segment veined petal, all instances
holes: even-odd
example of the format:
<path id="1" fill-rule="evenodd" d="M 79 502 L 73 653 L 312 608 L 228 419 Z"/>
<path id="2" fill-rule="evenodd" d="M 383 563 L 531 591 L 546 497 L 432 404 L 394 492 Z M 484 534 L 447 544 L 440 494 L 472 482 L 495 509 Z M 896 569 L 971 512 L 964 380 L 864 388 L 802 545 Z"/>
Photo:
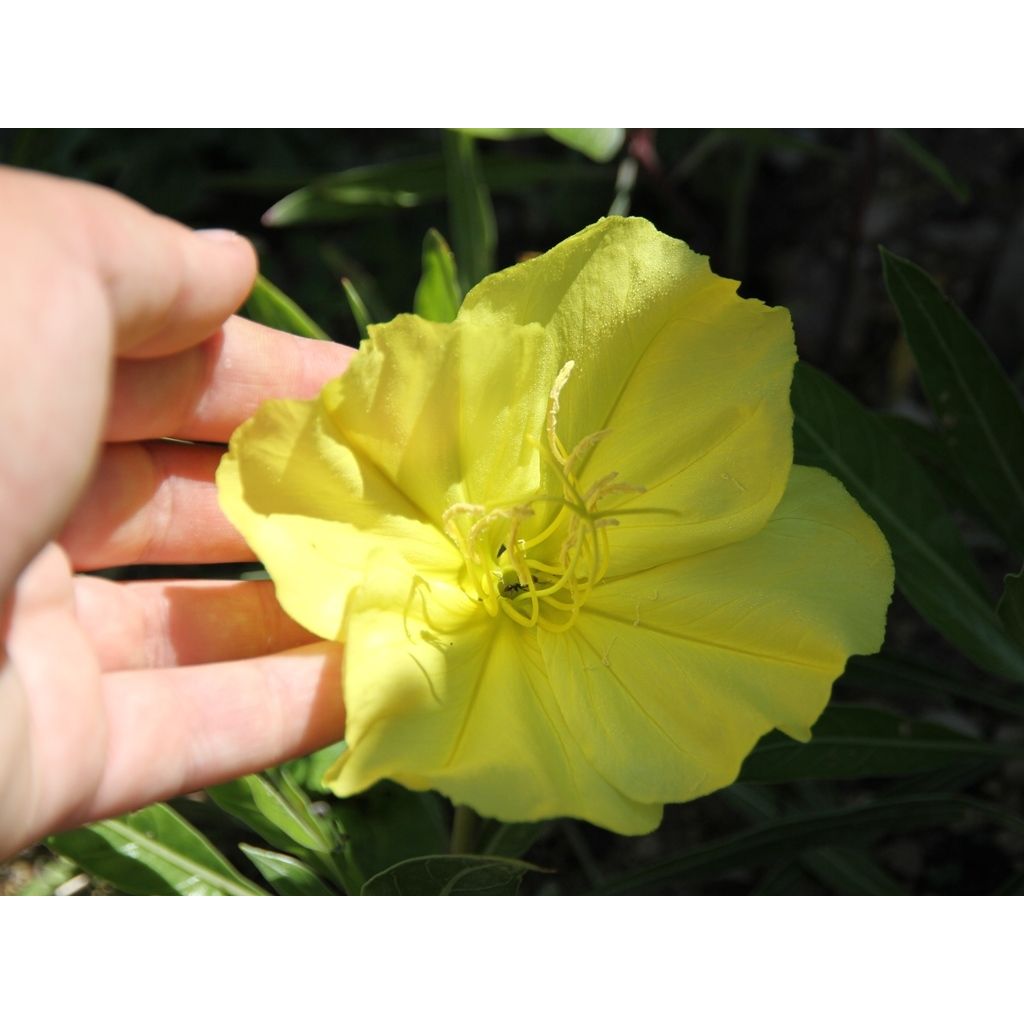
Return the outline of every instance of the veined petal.
<path id="1" fill-rule="evenodd" d="M 587 434 L 609 431 L 591 451 L 579 476 L 583 490 L 614 471 L 620 481 L 646 489 L 620 499 L 619 507 L 670 509 L 673 514 L 629 515 L 613 538 L 609 573 L 629 572 L 741 539 L 758 531 L 782 496 L 792 456 L 789 390 L 796 355 L 788 312 L 736 296 L 736 282 L 713 275 L 706 259 L 641 219 L 606 218 L 546 253 L 484 280 L 466 297 L 458 322 L 498 326 L 536 322 L 544 326 L 561 363 L 573 360 L 576 368 L 562 395 L 558 430 L 568 449 Z"/>
<path id="2" fill-rule="evenodd" d="M 388 324 L 370 327 L 370 337 L 344 375 L 324 388 L 324 401 L 344 438 L 376 467 L 438 526 L 447 507 L 459 502 L 505 505 L 536 490 L 542 470 L 537 441 L 543 436 L 549 391 L 557 369 L 554 351 L 541 327 L 506 325 L 483 328 L 470 324 L 437 324 L 404 314 Z"/>
<path id="3" fill-rule="evenodd" d="M 274 579 L 278 599 L 287 613 L 309 630 L 328 639 L 341 639 L 348 593 L 362 581 L 369 556 L 383 550 L 415 572 L 453 579 L 463 564 L 455 548 L 424 516 L 422 512 L 374 467 L 351 451 L 318 398 L 312 401 L 274 401 L 263 403 L 256 415 L 235 432 L 217 474 L 219 498 L 224 514 L 241 532 Z"/>
<path id="4" fill-rule="evenodd" d="M 353 794 L 386 777 L 414 789 L 435 788 L 457 803 L 466 803 L 483 814 L 509 821 L 530 821 L 565 815 L 582 817 L 627 835 L 652 831 L 661 819 L 661 807 L 637 802 L 625 796 L 584 758 L 554 699 L 533 631 L 525 631 L 503 616 L 492 618 L 456 588 L 413 581 L 396 573 L 380 571 L 354 594 L 350 612 L 344 674 L 347 750 L 328 773 L 325 781 L 340 797 Z"/>
<path id="5" fill-rule="evenodd" d="M 774 727 L 805 741 L 849 655 L 879 649 L 894 578 L 891 557 L 882 533 L 836 480 L 821 470 L 794 466 L 786 494 L 762 531 L 745 541 L 604 583 L 595 589 L 571 632 L 540 635 L 541 647 L 561 711 L 589 760 L 622 791 L 640 802 L 689 800 L 731 783 L 757 738 Z"/>

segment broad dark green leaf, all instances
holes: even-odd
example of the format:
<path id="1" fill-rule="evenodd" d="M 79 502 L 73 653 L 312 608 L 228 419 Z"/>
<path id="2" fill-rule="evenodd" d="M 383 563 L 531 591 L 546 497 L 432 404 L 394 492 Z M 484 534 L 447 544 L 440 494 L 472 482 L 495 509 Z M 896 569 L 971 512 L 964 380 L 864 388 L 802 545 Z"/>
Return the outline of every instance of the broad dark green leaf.
<path id="1" fill-rule="evenodd" d="M 445 161 L 438 156 L 360 167 L 323 176 L 284 197 L 264 214 L 263 220 L 268 226 L 347 221 L 441 201 L 446 197 L 448 185 Z M 494 192 L 519 192 L 547 182 L 607 180 L 608 173 L 605 168 L 574 161 L 528 159 L 491 154 L 481 160 L 483 177 Z"/>
<path id="2" fill-rule="evenodd" d="M 166 805 L 157 804 L 124 817 L 95 824 L 48 839 L 48 844 L 53 850 L 75 862 L 92 875 L 108 882 L 122 892 L 132 895 L 267 895 L 264 891 L 246 879 L 196 830 Z"/>
<path id="3" fill-rule="evenodd" d="M 443 136 L 451 237 L 457 263 L 462 291 L 466 293 L 493 270 L 497 238 L 495 220 L 488 187 L 483 176 L 473 137 L 457 131 L 446 131 Z"/>
<path id="4" fill-rule="evenodd" d="M 299 306 L 261 274 L 257 278 L 244 309 L 245 315 L 256 322 L 272 328 L 310 338 L 327 340 L 328 336 Z"/>
<path id="5" fill-rule="evenodd" d="M 527 823 L 508 823 L 488 821 L 481 832 L 479 849 L 486 855 L 516 858 L 523 856 L 550 830 L 552 822 L 546 821 Z"/>
<path id="6" fill-rule="evenodd" d="M 245 844 L 240 844 L 240 849 L 278 894 L 284 896 L 330 896 L 338 894 L 328 888 L 310 868 L 295 858 L 273 851 L 262 849 Z"/>
<path id="7" fill-rule="evenodd" d="M 1004 589 L 998 605 L 997 611 L 1009 634 L 1019 643 L 1024 645 L 1024 568 L 1016 574 L 1007 575 L 1004 579 Z"/>
<path id="8" fill-rule="evenodd" d="M 541 870 L 526 862 L 504 858 L 462 855 L 444 855 L 409 859 L 394 865 L 370 878 L 363 887 L 362 896 L 480 896 L 515 895 L 525 872 Z"/>
<path id="9" fill-rule="evenodd" d="M 814 726 L 812 740 L 802 744 L 776 731 L 762 738 L 743 764 L 739 780 L 744 782 L 775 783 L 807 779 L 844 779 L 885 776 L 927 771 L 957 762 L 1024 757 L 1024 748 L 974 739 L 942 726 L 914 720 L 871 708 L 831 705 Z"/>
<path id="10" fill-rule="evenodd" d="M 596 162 L 606 162 L 612 159 L 621 148 L 625 139 L 625 128 L 551 128 L 545 130 L 549 136 L 566 146 L 582 153 Z"/>
<path id="11" fill-rule="evenodd" d="M 970 188 L 964 183 L 955 178 L 946 165 L 912 136 L 902 129 L 886 129 L 885 134 L 909 158 L 960 202 L 966 202 L 970 197 Z"/>
<path id="12" fill-rule="evenodd" d="M 875 416 L 863 409 L 855 399 L 826 376 L 801 363 L 794 376 L 793 390 L 795 459 L 798 463 L 823 467 L 838 477 L 883 531 L 891 547 L 896 568 L 896 584 L 925 619 L 980 666 L 1014 681 L 1024 681 L 1024 651 L 1009 637 L 984 594 L 978 574 L 936 490 L 922 469 Z"/>
<path id="13" fill-rule="evenodd" d="M 346 887 L 351 891 L 349 879 L 359 879 L 356 893 L 366 880 L 398 862 L 448 852 L 449 837 L 440 799 L 432 792 L 414 792 L 390 782 L 381 782 L 358 796 L 331 802 L 331 810 L 343 836 L 342 851 L 347 863 Z"/>
<path id="14" fill-rule="evenodd" d="M 988 515 L 977 499 L 959 478 L 956 468 L 950 461 L 945 440 L 939 433 L 919 423 L 900 416 L 888 414 L 878 414 L 878 418 L 888 431 L 896 437 L 906 450 L 921 466 L 927 473 L 933 485 L 941 495 L 946 507 L 953 510 L 962 510 L 980 523 L 988 523 Z M 998 532 L 993 525 L 993 532 Z"/>
<path id="15" fill-rule="evenodd" d="M 1024 553 L 1024 407 L 1008 376 L 970 323 L 922 269 L 882 248 L 881 253 L 886 286 L 900 316 L 908 343 L 914 355 L 923 387 L 943 429 L 949 454 L 959 472 L 959 477 L 987 511 L 988 516 L 1018 553 Z"/>
<path id="16" fill-rule="evenodd" d="M 372 322 L 371 317 L 366 305 L 352 281 L 344 277 L 341 282 L 351 313 L 356 324 L 360 339 L 364 340 L 368 338 L 368 325 Z"/>
<path id="17" fill-rule="evenodd" d="M 440 233 L 434 229 L 430 229 L 425 236 L 422 251 L 422 274 L 415 293 L 413 308 L 414 313 L 434 322 L 447 323 L 455 319 L 462 300 L 454 258 L 448 244 Z"/>
<path id="18" fill-rule="evenodd" d="M 718 877 L 732 870 L 757 866 L 787 859 L 813 848 L 851 845 L 861 846 L 883 835 L 905 833 L 918 828 L 952 825 L 967 815 L 996 823 L 1024 835 L 1024 820 L 997 807 L 972 799 L 939 795 L 880 800 L 868 805 L 846 809 L 795 814 L 692 849 L 686 853 L 622 876 L 601 888 L 601 893 L 612 894 L 646 891 L 670 884 L 687 884 Z"/>

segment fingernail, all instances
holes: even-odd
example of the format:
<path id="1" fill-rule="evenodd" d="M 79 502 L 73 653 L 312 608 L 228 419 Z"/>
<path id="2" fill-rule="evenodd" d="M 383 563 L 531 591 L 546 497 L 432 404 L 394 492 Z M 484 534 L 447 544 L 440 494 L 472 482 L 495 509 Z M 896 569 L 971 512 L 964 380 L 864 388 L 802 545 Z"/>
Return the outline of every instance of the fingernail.
<path id="1" fill-rule="evenodd" d="M 240 240 L 241 236 L 233 230 L 221 228 L 205 228 L 196 230 L 195 234 L 201 236 L 205 239 L 215 242 L 234 241 Z"/>

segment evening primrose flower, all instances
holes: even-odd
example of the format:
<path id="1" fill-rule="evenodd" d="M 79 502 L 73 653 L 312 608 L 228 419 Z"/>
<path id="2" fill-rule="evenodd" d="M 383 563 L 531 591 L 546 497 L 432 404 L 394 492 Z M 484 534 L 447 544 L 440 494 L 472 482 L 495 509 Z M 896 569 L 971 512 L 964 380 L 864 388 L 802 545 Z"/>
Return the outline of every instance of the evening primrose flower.
<path id="1" fill-rule="evenodd" d="M 629 835 L 656 828 L 665 803 L 692 799 L 731 783 L 756 740 L 774 727 L 805 741 L 849 655 L 878 650 L 894 578 L 889 550 L 876 526 L 837 481 L 821 470 L 792 466 L 790 384 L 795 352 L 787 311 L 737 297 L 735 283 L 712 275 L 706 260 L 639 219 L 608 218 L 531 260 L 488 278 L 470 292 L 453 324 L 437 324 L 407 315 L 373 328 L 348 370 L 312 401 L 270 401 L 236 432 L 217 476 L 223 509 L 266 565 L 285 611 L 315 634 L 345 643 L 346 749 L 326 780 L 343 797 L 388 777 L 414 789 L 435 789 L 489 817 L 516 821 L 571 815 Z"/>

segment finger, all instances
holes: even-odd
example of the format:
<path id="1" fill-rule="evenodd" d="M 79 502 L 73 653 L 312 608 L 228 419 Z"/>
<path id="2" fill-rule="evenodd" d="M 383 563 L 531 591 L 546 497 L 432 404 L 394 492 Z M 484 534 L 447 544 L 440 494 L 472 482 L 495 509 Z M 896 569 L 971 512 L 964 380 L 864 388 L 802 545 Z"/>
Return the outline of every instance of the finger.
<path id="1" fill-rule="evenodd" d="M 107 445 L 103 450 L 97 471 L 59 538 L 77 571 L 131 564 L 200 564 L 253 560 L 253 553 L 219 510 L 214 474 L 224 450 L 213 446 L 154 442 L 150 444 Z"/>
<path id="2" fill-rule="evenodd" d="M 101 667 L 105 672 L 223 662 L 267 655 L 311 643 L 318 640 L 288 617 L 275 599 L 272 582 L 174 581 L 119 583 L 92 577 L 78 577 L 75 581 L 75 601 L 79 621 L 93 643 Z"/>
<path id="3" fill-rule="evenodd" d="M 106 430 L 107 440 L 118 442 L 164 437 L 226 442 L 235 428 L 254 413 L 263 400 L 271 398 L 314 398 L 326 381 L 342 373 L 355 351 L 337 344 L 300 338 L 233 317 L 225 324 L 224 329 L 202 345 L 158 360 L 119 360 Z"/>
<path id="4" fill-rule="evenodd" d="M 200 666 L 111 673 L 104 677 L 105 703 L 108 710 L 108 757 L 104 774 L 91 803 L 83 811 L 81 820 L 110 817 L 152 802 L 222 782 L 310 752 L 341 738 L 345 729 L 341 679 L 342 650 L 338 645 L 323 642 L 281 654 L 247 660 Z"/>
<path id="5" fill-rule="evenodd" d="M 62 270 L 81 272 L 96 281 L 113 328 L 116 349 L 140 358 L 160 355 L 193 345 L 214 333 L 247 296 L 256 274 L 256 257 L 250 242 L 230 231 L 195 232 L 105 188 L 30 172 L 6 171 L 3 183 L 13 209 L 26 223 L 47 234 L 52 252 L 60 254 Z"/>

